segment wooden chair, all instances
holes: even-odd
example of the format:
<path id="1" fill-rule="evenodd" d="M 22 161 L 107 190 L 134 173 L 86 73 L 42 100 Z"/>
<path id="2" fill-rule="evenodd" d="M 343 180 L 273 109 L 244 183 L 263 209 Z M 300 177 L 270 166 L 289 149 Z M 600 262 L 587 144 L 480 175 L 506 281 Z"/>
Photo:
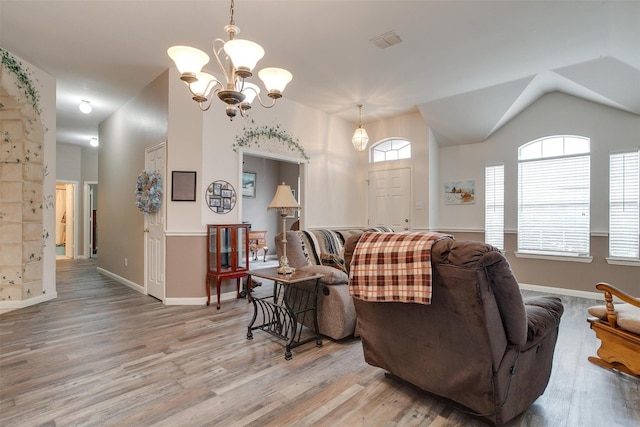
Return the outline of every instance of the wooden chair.
<path id="1" fill-rule="evenodd" d="M 636 377 L 640 379 L 640 333 L 623 329 L 619 325 L 618 318 L 620 311 L 624 310 L 625 314 L 632 322 L 636 323 L 635 313 L 627 314 L 635 310 L 631 306 L 640 307 L 640 300 L 631 296 L 611 285 L 606 283 L 597 283 L 596 288 L 603 291 L 606 304 L 603 311 L 603 306 L 589 307 L 589 313 L 593 316 L 587 319 L 597 338 L 601 340 L 601 345 L 597 352 L 598 357 L 591 356 L 587 359 L 597 365 L 609 369 L 614 369 Z M 612 304 L 614 295 L 627 304 Z M 640 310 L 638 310 L 638 318 L 636 324 L 640 324 Z"/>
<path id="2" fill-rule="evenodd" d="M 266 262 L 266 257 L 268 250 L 268 246 L 266 242 L 266 237 L 267 231 L 249 231 L 249 248 L 252 258 L 254 261 L 258 260 L 258 253 L 261 249 L 263 252 L 263 262 Z"/>

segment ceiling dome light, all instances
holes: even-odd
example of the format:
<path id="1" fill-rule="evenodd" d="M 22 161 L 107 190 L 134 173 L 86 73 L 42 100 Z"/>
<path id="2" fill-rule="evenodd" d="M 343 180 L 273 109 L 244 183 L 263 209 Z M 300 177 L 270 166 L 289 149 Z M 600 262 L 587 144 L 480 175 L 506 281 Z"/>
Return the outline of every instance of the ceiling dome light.
<path id="1" fill-rule="evenodd" d="M 92 111 L 92 107 L 90 102 L 86 100 L 82 100 L 79 106 L 79 109 L 82 113 L 87 114 L 91 113 Z"/>
<path id="2" fill-rule="evenodd" d="M 90 140 L 90 145 L 93 147 L 98 147 L 99 145 L 99 141 L 97 137 L 92 137 Z"/>

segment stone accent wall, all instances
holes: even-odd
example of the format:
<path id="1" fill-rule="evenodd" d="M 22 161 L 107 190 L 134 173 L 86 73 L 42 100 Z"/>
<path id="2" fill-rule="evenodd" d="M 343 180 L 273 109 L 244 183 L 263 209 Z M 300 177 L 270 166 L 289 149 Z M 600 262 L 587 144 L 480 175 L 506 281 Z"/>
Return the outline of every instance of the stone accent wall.
<path id="1" fill-rule="evenodd" d="M 11 93 L 13 80 L 7 70 L 2 70 L 0 91 L 0 300 L 23 300 L 43 294 L 43 252 L 46 235 L 43 226 L 43 211 L 47 203 L 54 204 L 45 200 L 43 189 L 45 171 L 43 150 L 44 140 L 43 128 L 39 116 L 30 103 Z"/>

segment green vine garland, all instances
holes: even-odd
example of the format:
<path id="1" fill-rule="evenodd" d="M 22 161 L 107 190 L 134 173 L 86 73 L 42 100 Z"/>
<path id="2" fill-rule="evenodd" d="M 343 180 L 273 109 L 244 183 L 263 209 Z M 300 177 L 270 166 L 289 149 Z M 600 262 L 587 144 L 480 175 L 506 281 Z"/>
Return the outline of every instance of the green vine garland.
<path id="1" fill-rule="evenodd" d="M 30 76 L 31 73 L 23 67 L 22 63 L 7 51 L 4 49 L 0 48 L 2 55 L 2 65 L 15 75 L 17 79 L 17 87 L 23 91 L 25 95 L 30 101 L 32 106 L 39 116 L 42 112 L 39 104 L 40 99 L 38 90 L 33 85 Z"/>
<path id="2" fill-rule="evenodd" d="M 300 144 L 298 139 L 293 137 L 284 130 L 280 129 L 280 125 L 270 126 L 266 125 L 258 126 L 254 126 L 255 122 L 251 120 L 251 126 L 243 128 L 243 135 L 236 135 L 236 141 L 233 145 L 233 151 L 237 152 L 238 148 L 242 147 L 246 147 L 257 141 L 261 138 L 270 139 L 275 139 L 279 141 L 284 145 L 297 152 L 307 161 L 311 159 Z M 259 147 L 259 142 L 255 144 Z"/>

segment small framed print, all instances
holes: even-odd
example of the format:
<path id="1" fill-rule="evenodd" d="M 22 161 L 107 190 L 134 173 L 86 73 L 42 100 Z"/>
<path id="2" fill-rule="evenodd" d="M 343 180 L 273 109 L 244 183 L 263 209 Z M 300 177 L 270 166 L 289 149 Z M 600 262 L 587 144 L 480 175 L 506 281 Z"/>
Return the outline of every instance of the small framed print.
<path id="1" fill-rule="evenodd" d="M 243 172 L 242 177 L 242 196 L 245 197 L 256 198 L 256 178 L 257 174 L 254 172 Z"/>
<path id="2" fill-rule="evenodd" d="M 229 189 L 222 189 L 221 192 L 221 196 L 224 198 L 231 198 L 232 196 L 232 191 Z"/>
<path id="3" fill-rule="evenodd" d="M 172 184 L 171 201 L 196 201 L 196 178 L 197 172 L 193 171 L 172 171 Z"/>
<path id="4" fill-rule="evenodd" d="M 222 199 L 218 197 L 214 197 L 210 199 L 210 203 L 209 206 L 214 207 L 218 207 L 222 205 L 221 200 Z"/>

